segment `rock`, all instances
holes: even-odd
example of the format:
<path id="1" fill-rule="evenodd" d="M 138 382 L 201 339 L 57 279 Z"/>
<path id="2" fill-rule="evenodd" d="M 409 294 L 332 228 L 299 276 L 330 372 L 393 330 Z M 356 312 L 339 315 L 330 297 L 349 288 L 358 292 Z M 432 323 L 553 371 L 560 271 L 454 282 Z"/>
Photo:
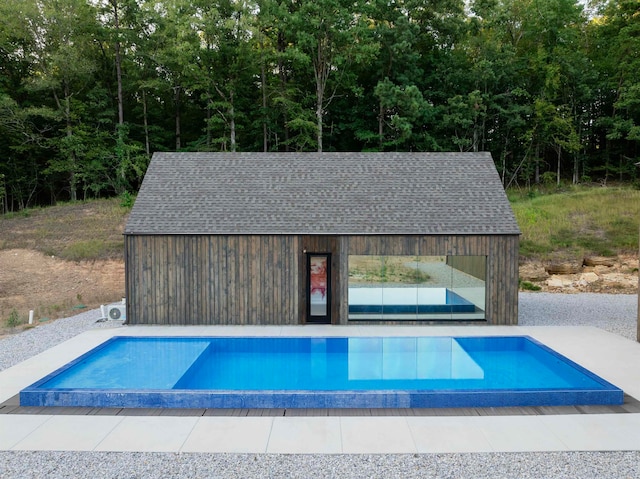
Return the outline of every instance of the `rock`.
<path id="1" fill-rule="evenodd" d="M 573 282 L 570 278 L 563 278 L 562 276 L 554 275 L 547 280 L 546 283 L 550 288 L 564 288 L 572 286 Z"/>
<path id="2" fill-rule="evenodd" d="M 549 276 L 541 264 L 525 264 L 519 268 L 519 274 L 521 279 L 525 281 L 536 282 L 541 281 L 545 281 Z"/>
<path id="3" fill-rule="evenodd" d="M 564 274 L 575 274 L 581 272 L 581 267 L 575 264 L 569 263 L 561 263 L 559 264 L 552 264 L 545 267 L 546 272 L 551 275 Z"/>
<path id="4" fill-rule="evenodd" d="M 587 284 L 595 282 L 599 280 L 600 279 L 598 275 L 594 272 L 588 272 L 581 274 L 580 279 L 581 282 L 584 282 L 584 284 Z"/>
<path id="5" fill-rule="evenodd" d="M 638 278 L 620 273 L 610 273 L 602 276 L 603 280 L 610 284 L 615 288 L 634 286 L 638 286 Z"/>
<path id="6" fill-rule="evenodd" d="M 593 270 L 596 274 L 601 275 L 606 274 L 610 271 L 610 267 L 601 265 L 596 265 L 598 266 L 593 267 Z"/>
<path id="7" fill-rule="evenodd" d="M 594 257 L 585 257 L 583 260 L 583 266 L 603 266 L 610 267 L 614 266 L 614 259 L 610 258 L 592 256 Z"/>
<path id="8" fill-rule="evenodd" d="M 541 287 L 543 291 L 559 293 L 589 292 L 594 293 L 638 294 L 638 255 L 620 254 L 611 267 L 603 265 L 581 267 L 569 258 L 551 258 L 548 263 L 524 260 L 519 266 L 519 276 L 524 281 L 529 281 Z M 573 270 L 578 270 L 577 274 L 569 275 L 556 274 L 551 276 L 546 273 L 545 264 L 565 264 L 574 265 Z M 598 280 L 592 275 L 582 276 L 588 273 L 597 274 Z M 607 276 L 615 273 L 621 276 Z"/>

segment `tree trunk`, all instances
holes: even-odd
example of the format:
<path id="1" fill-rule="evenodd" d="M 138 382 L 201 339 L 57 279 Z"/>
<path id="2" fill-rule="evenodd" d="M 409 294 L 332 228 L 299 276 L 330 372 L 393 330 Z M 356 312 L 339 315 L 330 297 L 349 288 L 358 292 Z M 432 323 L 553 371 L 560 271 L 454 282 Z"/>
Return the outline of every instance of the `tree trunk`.
<path id="1" fill-rule="evenodd" d="M 268 152 L 268 137 L 267 118 L 266 114 L 267 110 L 267 89 L 266 85 L 267 81 L 266 71 L 264 58 L 261 58 L 261 77 L 262 95 L 262 122 L 263 144 L 263 152 Z M 261 57 L 264 52 L 264 44 L 262 40 L 260 45 L 261 51 Z"/>
<path id="2" fill-rule="evenodd" d="M 122 73 L 121 64 L 121 47 L 119 39 L 120 32 L 119 31 L 119 24 L 118 5 L 117 0 L 111 0 L 114 12 L 114 25 L 116 37 L 115 46 L 115 60 L 117 83 L 118 111 L 118 125 L 124 125 L 123 100 Z"/>
<path id="3" fill-rule="evenodd" d="M 503 187 L 506 187 L 506 165 L 507 151 L 508 141 L 506 137 L 505 136 L 505 140 L 503 150 L 501 154 L 502 174 L 502 181 Z"/>
<path id="4" fill-rule="evenodd" d="M 540 183 L 540 179 L 539 150 L 539 143 L 536 143 L 535 158 L 535 176 L 534 180 L 535 184 L 539 184 Z"/>
<path id="5" fill-rule="evenodd" d="M 559 146 L 557 146 L 557 184 L 558 188 L 560 185 L 561 165 L 561 156 L 562 148 Z"/>
<path id="6" fill-rule="evenodd" d="M 75 169 L 76 167 L 76 160 L 74 151 L 69 151 L 69 161 L 70 159 L 69 176 L 70 200 L 75 202 L 77 199 L 77 181 Z M 68 84 L 65 82 L 64 94 L 65 92 L 65 110 L 66 132 L 66 136 L 70 139 L 73 135 L 70 111 L 70 94 Z"/>
<path id="7" fill-rule="evenodd" d="M 317 152 L 323 152 L 323 146 L 322 142 L 323 138 L 322 131 L 323 118 L 322 105 L 322 97 L 321 93 L 318 88 L 317 109 L 316 107 L 317 127 Z"/>
<path id="8" fill-rule="evenodd" d="M 473 152 L 478 152 L 478 147 L 479 139 L 478 130 L 476 126 L 474 124 L 473 133 L 473 142 L 472 146 Z"/>
<path id="9" fill-rule="evenodd" d="M 175 86 L 174 88 L 175 116 L 175 129 L 176 151 L 179 151 L 181 148 L 181 126 L 180 103 L 180 94 L 181 86 Z"/>
<path id="10" fill-rule="evenodd" d="M 211 109 L 212 96 L 211 93 L 207 93 L 206 104 L 206 147 L 207 151 L 211 151 L 212 138 L 211 125 L 212 114 Z"/>
<path id="11" fill-rule="evenodd" d="M 148 118 L 147 103 L 146 96 L 146 92 L 143 88 L 142 92 L 143 104 L 143 122 L 145 138 L 145 150 L 148 158 L 150 156 L 150 142 L 149 133 Z"/>
<path id="12" fill-rule="evenodd" d="M 314 61 L 314 65 L 316 85 L 316 108 L 317 130 L 317 152 L 323 152 L 323 113 L 324 95 L 330 70 L 330 65 L 327 64 L 326 55 L 325 57 L 328 40 L 326 38 L 318 40 L 317 55 Z"/>
<path id="13" fill-rule="evenodd" d="M 379 103 L 378 127 L 379 147 L 380 151 L 383 151 L 384 135 L 384 108 L 382 104 L 382 100 Z"/>
<path id="14" fill-rule="evenodd" d="M 229 116 L 230 138 L 230 148 L 231 152 L 236 152 L 236 124 L 235 120 L 234 99 L 234 93 L 231 89 L 229 96 Z"/>

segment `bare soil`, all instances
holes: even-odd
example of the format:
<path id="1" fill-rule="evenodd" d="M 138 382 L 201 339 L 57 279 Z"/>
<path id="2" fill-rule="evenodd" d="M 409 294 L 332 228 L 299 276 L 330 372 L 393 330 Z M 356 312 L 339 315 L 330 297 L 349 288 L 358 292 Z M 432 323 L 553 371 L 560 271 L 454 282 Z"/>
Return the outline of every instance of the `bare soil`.
<path id="1" fill-rule="evenodd" d="M 34 325 L 58 318 L 71 316 L 83 311 L 121 300 L 124 295 L 123 230 L 129 210 L 121 205 L 119 197 L 66 204 L 27 210 L 0 218 L 0 335 L 23 330 L 28 321 L 29 311 L 34 310 Z M 6 324 L 15 309 L 17 315 L 11 323 L 23 323 L 17 327 Z"/>
<path id="2" fill-rule="evenodd" d="M 38 251 L 23 249 L 0 250 L 0 335 L 22 330 L 24 326 L 16 328 L 4 327 L 11 313 L 15 309 L 23 323 L 27 322 L 30 309 L 34 311 L 34 324 L 39 324 L 48 320 L 69 316 L 87 309 L 94 309 L 103 304 L 119 301 L 124 295 L 124 265 L 122 260 L 69 261 L 46 255 Z"/>

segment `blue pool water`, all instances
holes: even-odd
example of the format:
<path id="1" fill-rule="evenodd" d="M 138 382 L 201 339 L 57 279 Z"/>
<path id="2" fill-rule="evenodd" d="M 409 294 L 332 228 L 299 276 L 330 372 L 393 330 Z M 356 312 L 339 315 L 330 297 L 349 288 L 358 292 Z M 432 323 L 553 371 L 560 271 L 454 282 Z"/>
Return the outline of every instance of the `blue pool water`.
<path id="1" fill-rule="evenodd" d="M 161 407 L 295 408 L 300 407 L 474 407 L 583 404 L 623 404 L 623 391 L 529 337 L 514 337 L 360 337 L 349 338 L 189 337 L 115 337 L 21 392 L 21 404 L 34 406 Z"/>
<path id="2" fill-rule="evenodd" d="M 377 288 L 361 287 L 363 288 L 349 288 L 349 313 L 365 314 L 414 314 L 437 313 L 472 313 L 476 311 L 476 306 L 453 291 L 446 288 L 395 287 Z"/>

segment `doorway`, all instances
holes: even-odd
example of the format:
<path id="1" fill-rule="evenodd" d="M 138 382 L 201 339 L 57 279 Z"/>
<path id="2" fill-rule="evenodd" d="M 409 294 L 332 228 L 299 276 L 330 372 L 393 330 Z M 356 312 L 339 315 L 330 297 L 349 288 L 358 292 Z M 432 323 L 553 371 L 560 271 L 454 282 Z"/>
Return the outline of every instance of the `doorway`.
<path id="1" fill-rule="evenodd" d="M 307 253 L 307 283 L 306 287 L 307 297 L 307 323 L 320 324 L 331 324 L 331 253 Z"/>

